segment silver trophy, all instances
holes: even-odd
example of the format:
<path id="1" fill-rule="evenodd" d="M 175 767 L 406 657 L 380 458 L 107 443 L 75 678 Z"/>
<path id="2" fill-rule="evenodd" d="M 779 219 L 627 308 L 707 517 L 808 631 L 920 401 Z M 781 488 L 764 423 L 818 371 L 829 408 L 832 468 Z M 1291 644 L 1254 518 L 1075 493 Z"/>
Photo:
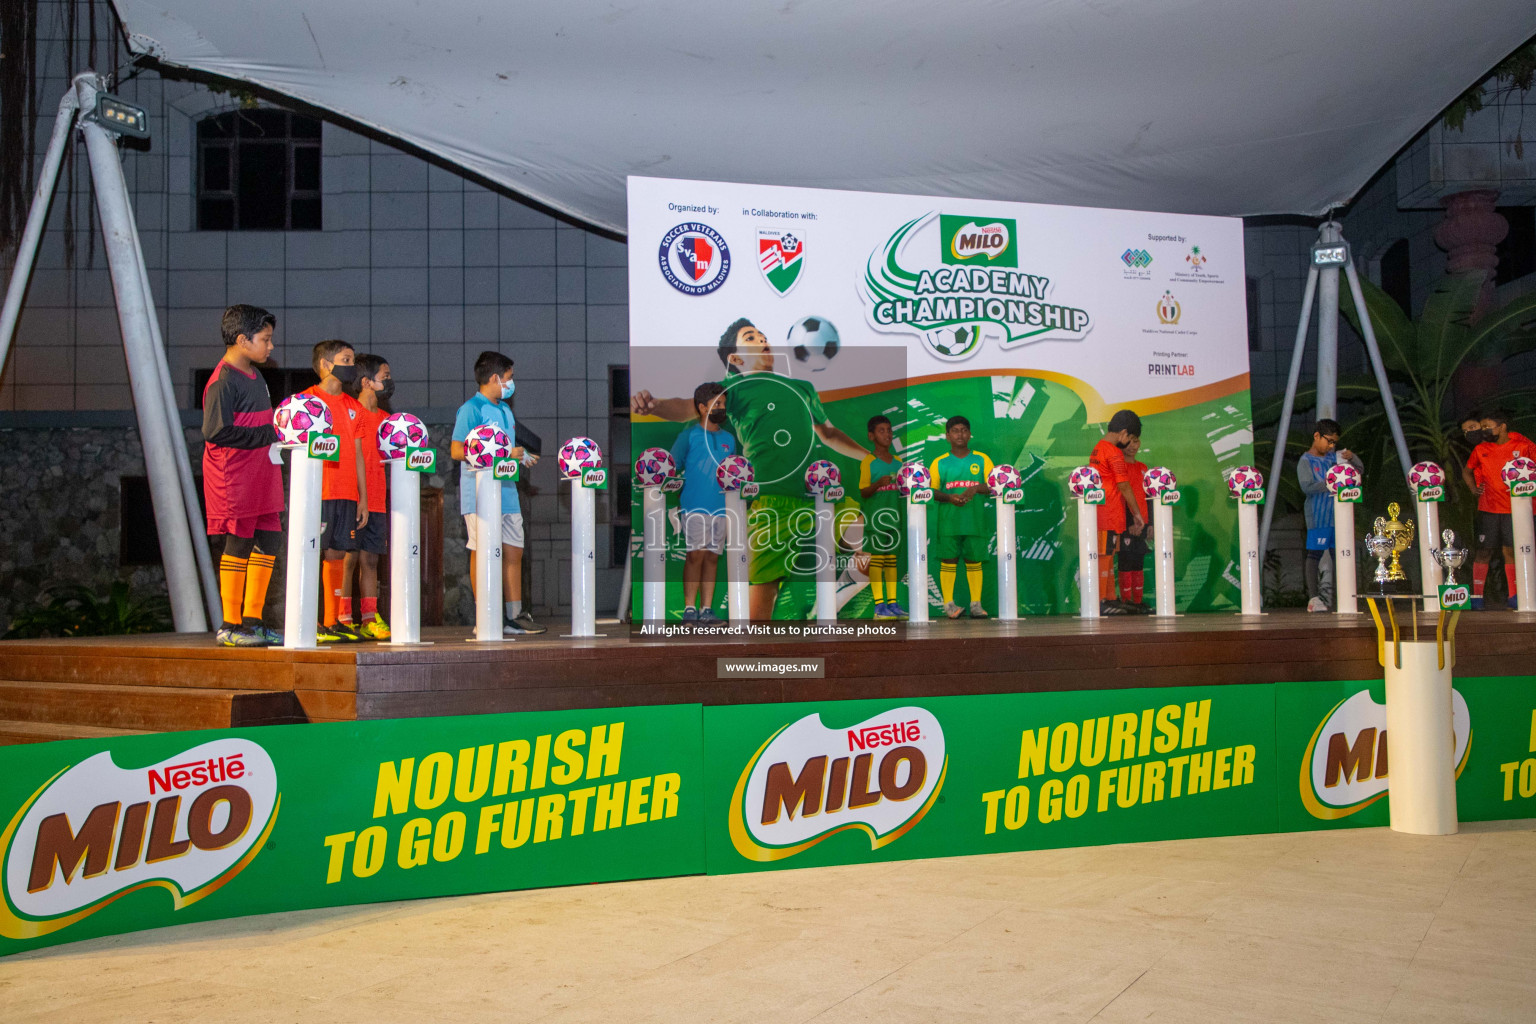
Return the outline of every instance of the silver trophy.
<path id="1" fill-rule="evenodd" d="M 1455 585 L 1454 571 L 1463 565 L 1469 554 L 1468 548 L 1455 548 L 1456 537 L 1453 530 L 1445 529 L 1442 533 L 1442 547 L 1431 549 L 1431 556 L 1446 570 L 1445 585 Z"/>
<path id="2" fill-rule="evenodd" d="M 1368 553 L 1377 559 L 1378 564 L 1373 574 L 1373 581 L 1384 590 L 1390 578 L 1387 562 L 1396 548 L 1392 539 L 1380 533 L 1370 532 L 1363 537 L 1362 544 Z"/>

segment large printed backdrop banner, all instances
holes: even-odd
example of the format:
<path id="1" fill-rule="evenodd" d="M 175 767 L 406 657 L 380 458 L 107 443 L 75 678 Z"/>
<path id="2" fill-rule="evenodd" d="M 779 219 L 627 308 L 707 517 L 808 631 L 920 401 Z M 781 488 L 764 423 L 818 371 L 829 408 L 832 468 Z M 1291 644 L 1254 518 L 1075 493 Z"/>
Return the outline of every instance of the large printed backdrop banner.
<path id="1" fill-rule="evenodd" d="M 1076 606 L 1074 513 L 1065 485 L 1071 469 L 1084 463 L 1114 410 L 1132 408 L 1144 418 L 1141 463 L 1172 468 L 1184 499 L 1174 511 L 1180 610 L 1236 608 L 1236 514 L 1222 482 L 1222 469 L 1250 461 L 1252 440 L 1242 228 L 1237 219 L 1113 210 L 631 177 L 628 227 L 633 451 L 671 446 L 693 414 L 691 399 L 698 384 L 718 380 L 732 393 L 725 428 L 757 470 L 764 502 L 781 511 L 806 502 L 803 472 L 815 459 L 835 462 L 854 500 L 869 416 L 882 412 L 893 421 L 896 458 L 930 463 L 949 450 L 943 423 L 957 413 L 972 421 L 972 449 L 1020 470 L 1025 487 L 1017 512 L 1021 612 L 1064 612 Z M 807 617 L 813 612 L 808 576 L 791 573 L 774 610 L 777 617 Z M 868 580 L 858 567 L 841 564 L 839 603 L 844 616 L 869 615 L 872 602 L 855 594 Z M 749 352 L 722 336 L 742 319 L 761 331 L 771 351 Z M 983 602 L 996 611 L 994 565 L 987 559 Z M 682 551 L 675 543 L 669 562 L 672 581 L 680 580 Z M 636 502 L 634 537 L 643 535 Z M 835 433 L 812 420 L 823 413 Z"/>

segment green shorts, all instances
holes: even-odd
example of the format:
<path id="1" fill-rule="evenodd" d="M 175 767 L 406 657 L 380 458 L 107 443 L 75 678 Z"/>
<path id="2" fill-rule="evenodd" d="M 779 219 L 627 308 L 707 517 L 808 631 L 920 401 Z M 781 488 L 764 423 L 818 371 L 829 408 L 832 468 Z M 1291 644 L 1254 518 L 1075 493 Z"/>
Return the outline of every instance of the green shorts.
<path id="1" fill-rule="evenodd" d="M 955 561 L 962 558 L 968 562 L 980 562 L 990 557 L 988 537 L 980 535 L 970 535 L 954 536 L 938 535 L 934 542 L 935 553 L 939 561 Z"/>
<path id="2" fill-rule="evenodd" d="M 747 538 L 750 555 L 749 582 L 754 585 L 772 583 L 788 578 L 814 579 L 817 567 L 814 540 L 816 529 L 813 499 L 780 495 L 761 495 L 751 503 L 747 521 Z M 848 521 L 859 517 L 858 505 L 846 497 L 834 505 L 834 517 L 841 536 Z"/>

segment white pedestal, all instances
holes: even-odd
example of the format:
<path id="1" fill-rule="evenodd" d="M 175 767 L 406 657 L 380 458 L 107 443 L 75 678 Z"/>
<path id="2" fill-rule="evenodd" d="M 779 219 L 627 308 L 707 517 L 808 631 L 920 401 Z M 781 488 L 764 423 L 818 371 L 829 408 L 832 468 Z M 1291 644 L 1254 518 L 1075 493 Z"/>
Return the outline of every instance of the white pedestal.
<path id="1" fill-rule="evenodd" d="M 818 621 L 834 621 L 837 616 L 836 552 L 833 506 L 821 493 L 813 496 L 816 531 L 814 540 L 816 563 L 815 616 Z"/>
<path id="2" fill-rule="evenodd" d="M 1517 497 L 1511 496 L 1511 505 L 1516 566 L 1517 610 L 1523 612 L 1536 611 L 1536 552 L 1536 525 L 1533 525 L 1531 496 Z"/>
<path id="3" fill-rule="evenodd" d="M 291 447 L 289 522 L 287 545 L 284 636 L 284 647 L 288 649 L 312 649 L 316 647 L 319 589 L 321 485 L 323 461 L 309 457 L 307 447 Z"/>
<path id="4" fill-rule="evenodd" d="M 1389 638 L 1386 652 L 1386 721 L 1391 753 L 1389 784 L 1390 824 L 1394 831 L 1423 835 L 1446 835 L 1458 832 L 1455 774 L 1455 742 L 1452 711 L 1452 655 L 1448 648 L 1445 668 L 1440 668 L 1436 643 L 1403 641 L 1400 646 L 1402 667 L 1397 668 Z"/>
<path id="5" fill-rule="evenodd" d="M 1261 581 L 1262 577 L 1259 555 L 1258 505 L 1239 502 L 1238 508 L 1239 524 L 1241 615 L 1262 615 Z"/>
<path id="6" fill-rule="evenodd" d="M 1080 594 L 1080 616 L 1084 618 L 1098 618 L 1100 613 L 1099 574 L 1099 558 L 1097 528 L 1097 507 L 1080 497 L 1077 499 L 1078 519 L 1079 588 Z"/>
<path id="7" fill-rule="evenodd" d="M 420 584 L 421 545 L 420 540 L 420 474 L 409 470 L 404 457 L 390 461 L 390 625 L 392 645 L 412 645 L 421 643 Z"/>
<path id="8" fill-rule="evenodd" d="M 929 573 L 927 535 L 927 505 L 908 496 L 906 502 L 908 565 L 908 579 L 909 623 L 926 623 L 930 620 L 928 585 Z"/>
<path id="9" fill-rule="evenodd" d="M 1018 616 L 1017 544 L 1015 506 L 999 497 L 996 501 L 997 529 L 997 556 L 998 620 L 1016 620 Z"/>
<path id="10" fill-rule="evenodd" d="M 1418 518 L 1416 544 L 1418 548 L 1421 574 L 1421 589 L 1424 611 L 1439 613 L 1438 587 L 1441 581 L 1441 567 L 1431 554 L 1431 550 L 1441 546 L 1438 510 L 1438 502 L 1416 501 Z"/>
<path id="11" fill-rule="evenodd" d="M 666 618 L 666 585 L 667 523 L 665 494 L 660 486 L 643 488 L 643 578 L 642 617 L 645 621 L 659 622 Z"/>
<path id="12" fill-rule="evenodd" d="M 726 556 L 724 560 L 726 574 L 727 610 L 729 622 L 744 623 L 750 618 L 749 589 L 749 567 L 750 557 L 747 541 L 747 502 L 738 490 L 726 490 L 725 503 L 727 525 Z"/>
<path id="13" fill-rule="evenodd" d="M 1173 508 L 1160 502 L 1154 497 L 1152 501 L 1153 531 L 1156 548 L 1154 569 L 1155 583 L 1155 614 L 1159 617 L 1173 617 L 1177 615 L 1175 594 L 1176 568 L 1174 559 Z"/>
<path id="14" fill-rule="evenodd" d="M 1359 615 L 1357 591 L 1355 508 L 1354 503 L 1338 501 L 1334 499 L 1335 544 L 1334 553 L 1335 601 L 1336 613 L 1340 615 Z"/>
<path id="15" fill-rule="evenodd" d="M 475 513 L 476 545 L 475 561 L 476 577 L 476 625 L 473 640 L 480 642 L 499 642 L 505 639 L 503 632 L 503 594 L 501 525 L 502 511 L 502 482 L 495 479 L 493 469 L 474 470 L 476 509 Z"/>
<path id="16" fill-rule="evenodd" d="M 571 628 L 570 637 L 595 637 L 595 489 L 583 485 L 580 479 L 571 479 L 572 533 Z"/>

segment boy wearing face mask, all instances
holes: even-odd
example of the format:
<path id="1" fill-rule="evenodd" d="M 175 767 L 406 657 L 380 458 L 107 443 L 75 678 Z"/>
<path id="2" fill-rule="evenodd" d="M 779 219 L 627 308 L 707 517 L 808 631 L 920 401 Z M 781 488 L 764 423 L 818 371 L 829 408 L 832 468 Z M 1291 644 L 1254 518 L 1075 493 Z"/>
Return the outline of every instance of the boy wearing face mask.
<path id="1" fill-rule="evenodd" d="M 473 367 L 478 390 L 458 409 L 452 435 L 451 458 L 464 463 L 464 441 L 472 429 L 489 424 L 501 429 L 511 441 L 515 436 L 515 418 L 507 402 L 515 392 L 513 361 L 499 352 L 485 351 L 480 354 Z M 512 481 L 503 481 L 501 531 L 504 611 L 503 635 L 539 634 L 546 631 L 523 606 L 521 569 L 524 544 L 524 530 L 516 484 Z M 470 580 L 473 589 L 476 578 L 475 480 L 467 465 L 460 465 L 460 511 L 464 516 L 468 534 L 466 545 L 470 552 Z M 517 445 L 511 448 L 511 457 L 519 459 L 524 467 L 531 467 L 539 458 Z"/>
<path id="2" fill-rule="evenodd" d="M 1297 477 L 1304 496 L 1304 518 L 1306 529 L 1304 566 L 1304 582 L 1308 598 L 1307 611 L 1326 612 L 1332 609 L 1334 595 L 1334 499 L 1326 484 L 1326 475 L 1335 464 L 1348 463 L 1363 474 L 1364 467 L 1358 456 L 1346 448 L 1339 448 L 1341 426 L 1336 420 L 1324 418 L 1315 422 L 1312 445 L 1297 460 Z"/>
<path id="3" fill-rule="evenodd" d="M 356 533 L 357 550 L 348 553 L 344 563 L 342 596 L 340 600 L 339 621 L 368 639 L 384 641 L 391 638 L 390 629 L 378 610 L 378 565 L 381 557 L 388 549 L 388 503 L 386 470 L 378 446 L 378 427 L 390 413 L 389 402 L 395 388 L 389 365 L 381 356 L 365 354 L 357 356 L 355 362 L 359 376 L 347 390 L 357 398 L 363 410 L 357 421 L 367 488 L 368 520 Z M 354 625 L 352 583 L 356 570 L 361 592 L 357 617 Z"/>
<path id="4" fill-rule="evenodd" d="M 346 556 L 357 548 L 356 532 L 364 528 L 369 518 L 367 477 L 358 426 L 364 408 L 347 390 L 358 378 L 354 348 L 343 340 L 326 340 L 313 347 L 312 364 L 321 382 L 303 392 L 321 399 L 329 407 L 333 433 L 339 438 L 339 459 L 323 464 L 320 545 L 323 551 L 321 567 L 323 618 L 316 636 L 319 643 L 358 642 L 366 638 L 351 625 L 340 620 Z"/>
<path id="5" fill-rule="evenodd" d="M 713 624 L 721 621 L 712 608 L 718 558 L 724 548 L 726 531 L 724 495 L 716 474 L 719 464 L 737 450 L 734 435 L 721 428 L 726 419 L 724 386 L 711 380 L 698 386 L 692 396 L 698 420 L 680 433 L 671 450 L 673 460 L 683 473 L 684 483 L 680 496 L 680 510 L 687 553 L 684 569 L 684 599 L 683 621 Z M 700 595 L 703 601 L 696 606 L 695 601 Z"/>
<path id="6" fill-rule="evenodd" d="M 1106 499 L 1097 509 L 1098 535 L 1098 576 L 1102 615 L 1123 615 L 1141 611 L 1119 601 L 1116 585 L 1116 555 L 1123 535 L 1140 536 L 1147 523 L 1140 513 L 1130 479 L 1124 451 L 1133 437 L 1140 437 L 1142 426 L 1139 416 L 1131 410 L 1119 410 L 1111 417 L 1104 436 L 1093 448 L 1089 462 L 1099 473 Z"/>
<path id="7" fill-rule="evenodd" d="M 1472 607 L 1481 611 L 1490 563 L 1495 550 L 1503 554 L 1509 608 L 1517 607 L 1517 598 L 1510 495 L 1502 474 L 1503 465 L 1517 457 L 1536 458 L 1536 447 L 1528 437 L 1508 429 L 1508 415 L 1500 409 L 1480 415 L 1474 429 L 1466 430 L 1466 437 L 1474 446 L 1462 473 L 1464 482 L 1478 498 L 1475 526 L 1477 541 L 1473 571 Z"/>

